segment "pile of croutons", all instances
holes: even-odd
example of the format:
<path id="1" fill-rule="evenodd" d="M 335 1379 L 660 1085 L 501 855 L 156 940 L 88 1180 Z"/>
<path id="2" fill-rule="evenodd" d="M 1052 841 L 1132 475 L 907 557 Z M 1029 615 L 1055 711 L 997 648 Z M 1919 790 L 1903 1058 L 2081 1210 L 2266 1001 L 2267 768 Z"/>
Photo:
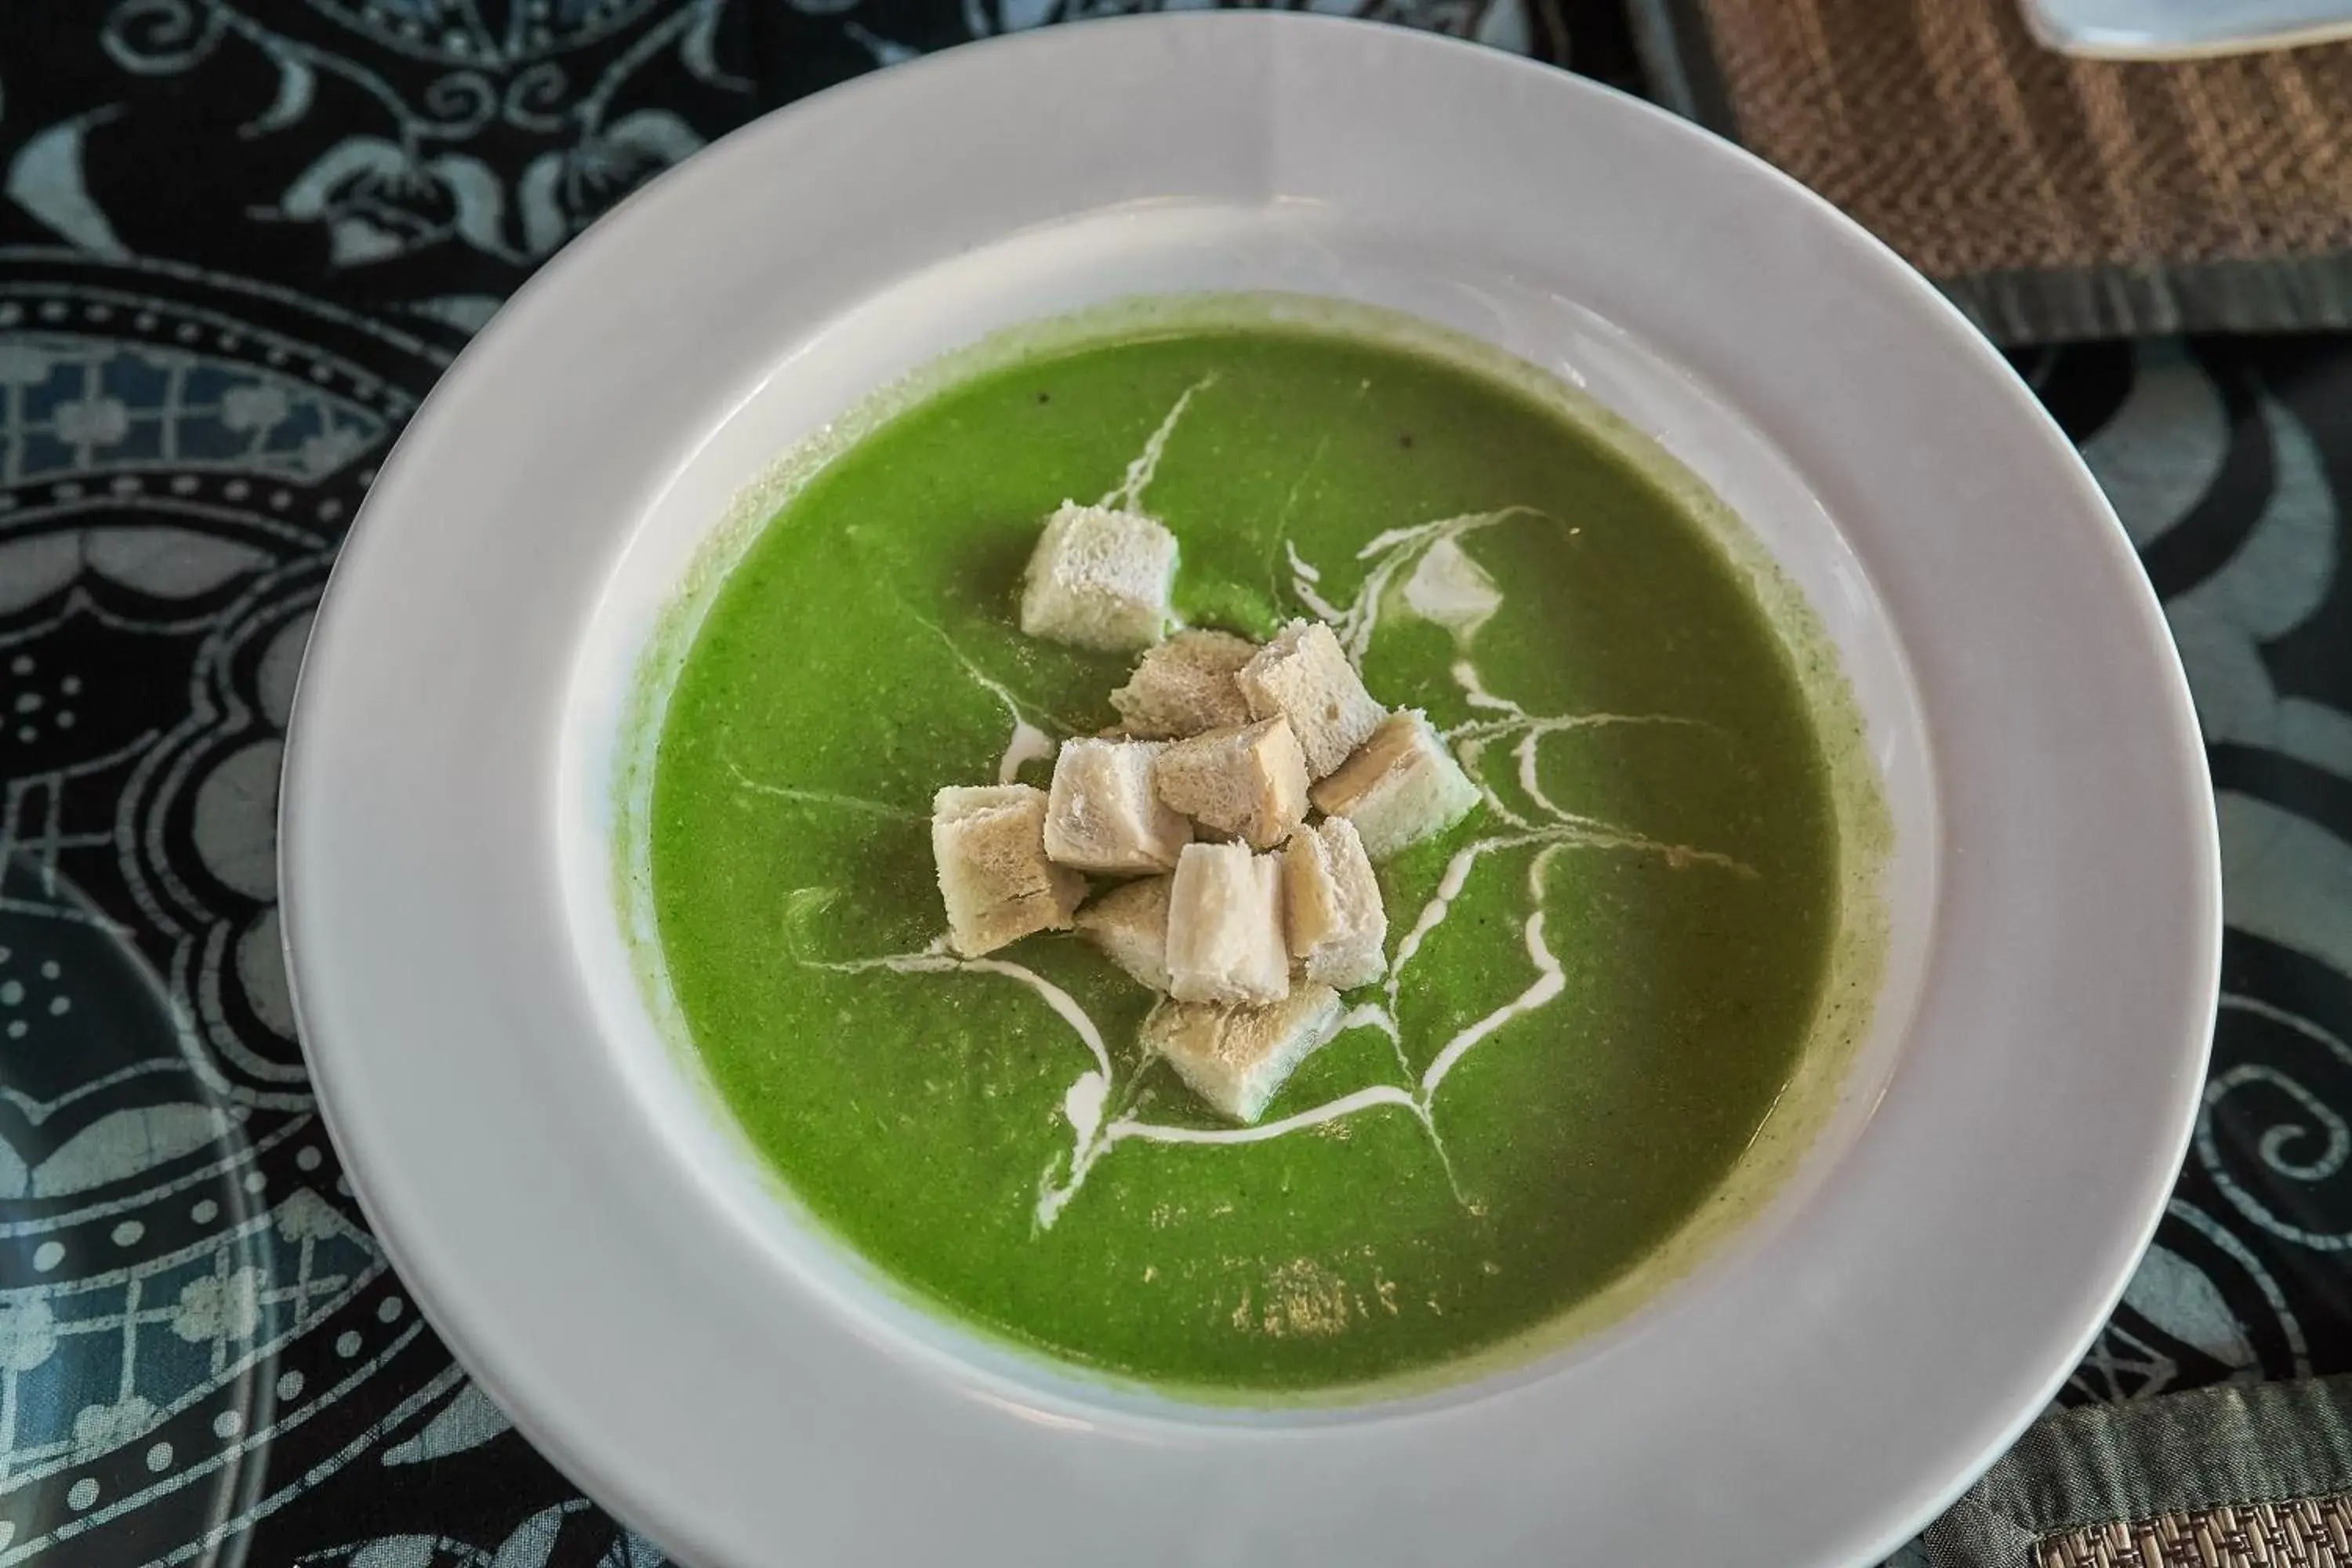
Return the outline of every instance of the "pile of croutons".
<path id="1" fill-rule="evenodd" d="M 1062 742 L 1048 791 L 1020 784 L 940 789 L 933 802 L 932 843 L 954 952 L 973 958 L 1037 931 L 1076 930 L 1138 982 L 1162 994 L 1144 1025 L 1145 1048 L 1165 1058 L 1200 1097 L 1229 1118 L 1254 1123 L 1295 1068 L 1335 1032 L 1342 1011 L 1339 992 L 1382 978 L 1387 922 L 1373 864 L 1461 820 L 1481 798 L 1422 712 L 1387 710 L 1369 694 L 1329 626 L 1296 620 L 1263 647 L 1223 631 L 1193 629 L 1169 634 L 1178 542 L 1160 521 L 1137 512 L 1066 503 L 1049 521 L 1027 570 L 1020 617 L 1024 635 L 1095 649 L 1144 652 L 1129 680 L 1109 698 L 1122 722 L 1112 734 Z M 1090 877 L 1118 880 L 1089 902 Z"/>

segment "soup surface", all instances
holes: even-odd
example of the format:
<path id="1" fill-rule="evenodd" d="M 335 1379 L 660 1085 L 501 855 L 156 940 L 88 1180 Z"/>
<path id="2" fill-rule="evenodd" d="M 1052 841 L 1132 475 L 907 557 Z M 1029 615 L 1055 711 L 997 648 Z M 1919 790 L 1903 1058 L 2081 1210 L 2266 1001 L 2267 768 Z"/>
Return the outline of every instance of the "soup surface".
<path id="1" fill-rule="evenodd" d="M 709 600 L 662 715 L 647 820 L 652 910 L 677 1013 L 740 1125 L 805 1208 L 898 1286 L 993 1333 L 1099 1372 L 1212 1394 L 1328 1390 L 1418 1373 L 1538 1333 L 1633 1269 L 1698 1213 L 1763 1131 L 1822 1018 L 1841 927 L 1841 836 L 1832 762 L 1794 640 L 1661 470 L 1546 400 L 1465 365 L 1370 339 L 1272 321 L 1133 334 L 1037 352 L 916 400 L 820 465 L 751 544 Z M 926 820 L 941 784 L 1046 780 L 1053 739 L 1102 731 L 1132 660 L 1026 640 L 1015 626 L 1021 573 L 1048 510 L 1122 491 L 1181 539 L 1177 604 L 1186 621 L 1264 637 L 1293 616 L 1333 623 L 1384 703 L 1425 708 L 1486 796 L 1465 822 L 1382 867 L 1391 979 L 1349 995 L 1353 1025 L 1307 1061 L 1254 1129 L 1223 1124 L 1134 1044 L 1150 996 L 1073 936 L 1037 935 L 971 964 L 922 959 L 943 928 Z"/>

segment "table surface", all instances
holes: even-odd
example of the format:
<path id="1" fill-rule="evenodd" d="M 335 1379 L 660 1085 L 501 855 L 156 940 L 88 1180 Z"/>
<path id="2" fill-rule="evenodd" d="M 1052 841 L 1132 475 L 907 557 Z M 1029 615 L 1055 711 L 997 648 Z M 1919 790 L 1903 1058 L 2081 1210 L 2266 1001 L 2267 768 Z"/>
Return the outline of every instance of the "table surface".
<path id="1" fill-rule="evenodd" d="M 1086 0 L 14 0 L 0 8 L 0 1565 L 237 1562 L 385 1568 L 654 1564 L 659 1552 L 611 1522 L 525 1445 L 423 1325 L 358 1215 L 308 1092 L 279 960 L 273 871 L 275 785 L 293 673 L 329 564 L 375 462 L 469 333 L 540 261 L 606 205 L 736 123 L 835 79 L 976 36 L 1136 5 Z M 2352 1370 L 2352 578 L 2342 574 L 2342 497 L 2352 495 L 2352 342 L 2331 338 L 2118 344 L 2021 353 L 2017 362 L 2107 485 L 2163 597 L 2190 671 L 2219 794 L 2230 929 L 2214 1074 L 2194 1146 L 2155 1248 L 2064 1398 L 2114 1400 L 2218 1381 Z M 1625 27 L 1610 5 L 1537 0 L 1350 0 L 1340 8 L 1465 34 L 1630 82 Z"/>

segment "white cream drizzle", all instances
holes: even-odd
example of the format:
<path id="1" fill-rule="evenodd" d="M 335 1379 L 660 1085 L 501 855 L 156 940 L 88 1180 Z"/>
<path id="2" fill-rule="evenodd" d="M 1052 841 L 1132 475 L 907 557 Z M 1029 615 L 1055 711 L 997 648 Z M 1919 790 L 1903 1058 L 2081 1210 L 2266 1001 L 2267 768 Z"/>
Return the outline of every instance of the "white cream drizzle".
<path id="1" fill-rule="evenodd" d="M 1568 816 L 1544 791 L 1539 780 L 1539 759 L 1538 743 L 1544 731 L 1530 728 L 1514 749 L 1514 757 L 1517 766 L 1517 776 L 1522 791 L 1537 808 L 1547 816 L 1557 818 Z"/>
<path id="2" fill-rule="evenodd" d="M 1518 827 L 1531 826 L 1529 820 L 1505 804 L 1488 786 L 1481 770 L 1485 749 L 1490 742 L 1515 738 L 1513 752 L 1519 788 L 1535 808 L 1548 819 L 1602 826 L 1597 820 L 1565 811 L 1550 799 L 1539 782 L 1540 741 L 1552 734 L 1618 725 L 1651 725 L 1699 729 L 1720 734 L 1716 726 L 1674 715 L 1630 715 L 1601 712 L 1563 715 L 1528 715 L 1515 707 L 1514 716 L 1507 720 L 1470 721 L 1445 732 L 1463 765 L 1505 820 Z M 1456 682 L 1461 682 L 1465 660 L 1455 665 Z M 1476 682 L 1476 671 L 1471 668 L 1466 684 Z"/>
<path id="3" fill-rule="evenodd" d="M 1450 544 L 1469 534 L 1516 517 L 1542 515 L 1532 509 L 1514 506 L 1486 512 L 1469 513 L 1382 531 L 1359 550 L 1357 560 L 1371 563 L 1352 600 L 1343 607 L 1319 593 L 1320 572 L 1314 569 L 1286 542 L 1293 569 L 1292 593 L 1300 602 L 1330 625 L 1351 661 L 1360 666 L 1377 627 L 1390 585 L 1399 571 L 1417 563 L 1433 545 Z M 1465 555 L 1462 559 L 1471 571 L 1479 571 Z"/>
<path id="4" fill-rule="evenodd" d="M 1010 978 L 1034 992 L 1074 1032 L 1094 1058 L 1106 1086 L 1113 1073 L 1110 1057 L 1101 1033 L 1089 1014 L 1068 992 L 1024 965 L 992 958 L 961 958 L 948 952 L 944 934 L 920 951 L 865 959 L 842 961 L 800 960 L 805 966 L 851 974 L 879 970 L 898 973 L 976 973 Z"/>
<path id="5" fill-rule="evenodd" d="M 1527 889 L 1533 907 L 1524 924 L 1525 947 L 1538 977 L 1520 994 L 1455 1034 L 1433 1060 L 1421 1079 L 1421 1090 L 1424 1102 L 1433 1101 L 1434 1094 L 1454 1065 L 1469 1051 L 1514 1019 L 1546 1005 L 1564 989 L 1563 968 L 1544 940 L 1545 911 L 1541 905 L 1544 878 L 1562 844 L 1556 842 L 1546 846 L 1530 860 Z"/>
<path id="6" fill-rule="evenodd" d="M 1532 826 L 1528 819 L 1515 809 L 1492 788 L 1483 771 L 1484 753 L 1486 742 L 1485 737 L 1472 736 L 1454 742 L 1453 749 L 1465 773 L 1478 788 L 1487 806 L 1511 826 L 1524 829 Z"/>
<path id="7" fill-rule="evenodd" d="M 1109 510 L 1139 510 L 1170 440 L 1193 396 L 1213 385 L 1217 377 L 1212 373 L 1192 384 L 1181 395 L 1148 440 L 1141 453 L 1127 466 L 1122 483 L 1105 494 L 1097 505 Z"/>
<path id="8" fill-rule="evenodd" d="M 1413 1095 L 1393 1085 L 1373 1085 L 1275 1121 L 1244 1127 L 1213 1128 L 1149 1124 L 1125 1118 L 1110 1126 L 1108 1142 L 1132 1137 L 1162 1143 L 1236 1144 L 1262 1142 L 1314 1127 L 1380 1105 L 1394 1105 L 1419 1114 L 1421 1107 Z"/>
<path id="9" fill-rule="evenodd" d="M 1336 624 L 1342 613 L 1323 598 L 1317 585 L 1320 583 L 1321 573 L 1300 554 L 1294 542 L 1285 538 L 1284 546 L 1292 573 L 1291 591 L 1294 596 L 1318 618 L 1328 624 Z"/>
<path id="10" fill-rule="evenodd" d="M 1458 646 L 1466 650 L 1476 633 L 1499 608 L 1504 597 L 1491 576 L 1470 557 L 1452 537 L 1433 541 L 1422 552 L 1416 565 L 1405 580 L 1402 595 L 1405 606 L 1416 615 L 1445 628 L 1454 636 Z"/>
<path id="11" fill-rule="evenodd" d="M 941 626 L 918 615 L 917 621 L 935 635 L 950 649 L 969 679 L 986 691 L 1002 706 L 1012 726 L 1007 742 L 996 765 L 996 783 L 1001 785 L 1015 783 L 1020 767 L 1029 761 L 1052 759 L 1057 749 L 1057 742 L 1048 731 L 1030 721 L 1031 706 L 1024 703 L 1007 687 L 986 673 Z"/>
<path id="12" fill-rule="evenodd" d="M 1458 546 L 1460 538 L 1513 518 L 1544 515 L 1526 507 L 1510 507 L 1386 531 L 1363 546 L 1357 558 L 1371 563 L 1348 605 L 1335 604 L 1320 589 L 1324 574 L 1285 538 L 1295 598 L 1334 628 L 1351 661 L 1360 666 L 1398 572 L 1414 569 L 1401 597 L 1407 610 L 1453 630 L 1461 654 L 1449 671 L 1470 708 L 1500 716 L 1469 721 L 1445 735 L 1486 806 L 1510 831 L 1482 837 L 1457 851 L 1396 949 L 1381 1001 L 1356 1004 L 1333 1025 L 1330 1037 L 1365 1027 L 1386 1036 L 1404 1082 L 1372 1084 L 1270 1122 L 1247 1127 L 1207 1128 L 1150 1122 L 1128 1113 L 1155 1058 L 1144 1057 L 1122 1086 L 1099 1026 L 1070 994 L 1022 964 L 992 958 L 961 959 L 948 952 L 943 936 L 919 952 L 812 965 L 845 973 L 878 970 L 905 974 L 979 973 L 1010 979 L 1027 987 L 1070 1028 L 1094 1062 L 1066 1089 L 1059 1109 L 1074 1137 L 1068 1155 L 1056 1154 L 1040 1177 L 1034 1222 L 1037 1230 L 1051 1229 L 1101 1159 L 1123 1142 L 1211 1146 L 1252 1144 L 1285 1137 L 1386 1107 L 1405 1110 L 1423 1128 L 1456 1198 L 1467 1204 L 1434 1117 L 1435 1099 L 1447 1078 L 1471 1053 L 1516 1021 L 1551 1005 L 1565 989 L 1564 970 L 1546 936 L 1545 882 L 1558 855 L 1571 848 L 1659 855 L 1676 869 L 1703 865 L 1752 879 L 1754 869 L 1718 852 L 1655 841 L 1560 807 L 1540 784 L 1541 741 L 1552 734 L 1619 724 L 1712 727 L 1673 715 L 1530 714 L 1518 701 L 1489 690 L 1469 654 L 1477 631 L 1503 604 L 1503 590 Z M 1517 995 L 1453 1033 L 1418 1075 L 1411 1068 L 1398 1017 L 1404 976 L 1430 937 L 1443 926 L 1477 864 L 1490 855 L 1531 846 L 1522 943 L 1536 977 Z M 1012 783 L 1024 761 L 1052 756 L 1056 743 L 1010 690 L 982 670 L 940 627 L 925 621 L 955 654 L 967 675 L 1002 703 L 1013 728 L 998 768 L 998 783 Z M 1211 375 L 1183 392 L 1101 506 L 1139 507 L 1191 398 L 1214 383 Z M 1533 816 L 1502 798 L 1482 773 L 1485 750 L 1505 740 L 1512 743 L 1517 783 Z M 761 784 L 738 773 L 744 786 L 793 799 L 900 815 L 899 809 L 845 796 Z"/>
<path id="13" fill-rule="evenodd" d="M 740 788 L 752 793 L 809 805 L 859 812 L 902 820 L 918 821 L 926 820 L 925 814 L 918 810 L 837 792 L 772 784 L 752 778 L 730 758 L 726 764 Z"/>
<path id="14" fill-rule="evenodd" d="M 1011 738 L 998 763 L 996 777 L 1000 785 L 1014 783 L 1019 770 L 1029 760 L 1051 760 L 1055 754 L 1058 745 L 1051 736 L 1026 721 L 1016 718 Z"/>
<path id="15" fill-rule="evenodd" d="M 1473 708 L 1506 712 L 1514 716 L 1524 717 L 1525 710 L 1516 701 L 1489 692 L 1485 687 L 1479 672 L 1467 658 L 1456 659 L 1450 668 L 1450 675 L 1463 689 L 1465 701 Z"/>

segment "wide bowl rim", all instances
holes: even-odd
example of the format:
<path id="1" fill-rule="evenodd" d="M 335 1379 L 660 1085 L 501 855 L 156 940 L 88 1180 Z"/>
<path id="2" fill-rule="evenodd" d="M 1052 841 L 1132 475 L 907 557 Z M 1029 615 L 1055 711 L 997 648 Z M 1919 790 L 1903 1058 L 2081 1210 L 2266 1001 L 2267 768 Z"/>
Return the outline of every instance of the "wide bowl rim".
<path id="1" fill-rule="evenodd" d="M 340 788 L 372 746 L 353 735 L 347 690 L 370 656 L 357 642 L 363 612 L 345 611 L 385 570 L 375 565 L 423 473 L 461 433 L 495 364 L 530 353 L 530 338 L 606 292 L 600 272 L 628 234 L 711 199 L 826 120 L 890 100 L 919 106 L 932 83 L 993 73 L 1066 71 L 1160 43 L 1197 68 L 1223 51 L 1358 51 L 1384 68 L 1416 71 L 1416 61 L 1445 59 L 1456 73 L 1493 78 L 1502 94 L 1534 94 L 1640 131 L 1640 142 L 1736 185 L 1873 279 L 1888 327 L 1936 350 L 1973 395 L 2000 405 L 2006 428 L 2053 474 L 2052 499 L 2076 513 L 2125 636 L 2137 636 L 2139 665 L 2126 683 L 2154 681 L 2162 698 L 2147 720 L 2175 774 L 2160 782 L 2178 796 L 2181 914 L 2171 1031 L 2178 1041 L 2153 1091 L 2162 1111 L 2143 1131 L 2127 1199 L 2114 1196 L 2110 1244 L 2080 1266 L 2063 1332 L 2045 1327 L 2030 1368 L 2014 1370 L 1958 1464 L 1947 1453 L 1898 1497 L 1876 1500 L 1831 1535 L 1840 1561 L 1885 1550 L 1947 1502 L 2042 1405 L 2105 1318 L 2153 1230 L 2189 1136 L 2219 982 L 2219 840 L 2186 683 L 2159 611 L 2117 522 L 2070 447 L 2004 363 L 1939 296 L 1874 240 L 1775 171 L 1650 107 L 1536 65 L 1455 42 L 1301 15 L 1139 17 L 1002 39 L 845 85 L 754 123 L 629 201 L 546 268 L 460 357 L 384 467 L 331 582 L 299 689 L 287 752 L 280 862 L 292 993 L 325 1120 L 347 1156 L 362 1205 L 434 1326 L 537 1442 L 617 1510 L 693 1555 L 717 1561 L 740 1525 L 714 1531 L 686 1505 L 636 1477 L 625 1457 L 643 1438 L 577 1426 L 513 1370 L 518 1352 L 511 1332 L 494 1347 L 479 1294 L 450 1272 L 411 1206 L 399 1153 L 387 1153 L 381 1115 L 355 1081 L 361 1034 L 345 983 L 351 972 L 320 954 L 352 949 L 354 904 L 327 868 L 354 821 Z M 1514 1427 L 1559 1417 L 1530 1395 L 1468 1416 L 1448 1415 L 1451 1435 L 1475 1453 Z M 1192 1473 L 1188 1458 L 1098 1438 L 1104 1462 Z M 550 1335 L 554 1352 L 576 1359 L 591 1333 Z M 1071 1436 L 1063 1433 L 1046 1469 L 1067 1480 Z M 1018 1433 L 1024 1412 L 998 1410 L 989 1431 Z M 860 1552 L 822 1530 L 812 1538 L 847 1556 Z M 1534 1508 L 1496 1542 L 1544 1517 Z M 1016 1504 L 968 1499 L 989 1513 Z M 1016 1536 L 1035 1521 L 999 1521 Z M 1297 1498 L 1285 1511 L 1311 1510 L 1314 1499 Z M 1231 1432 L 1210 1442 L 1251 1442 Z"/>

